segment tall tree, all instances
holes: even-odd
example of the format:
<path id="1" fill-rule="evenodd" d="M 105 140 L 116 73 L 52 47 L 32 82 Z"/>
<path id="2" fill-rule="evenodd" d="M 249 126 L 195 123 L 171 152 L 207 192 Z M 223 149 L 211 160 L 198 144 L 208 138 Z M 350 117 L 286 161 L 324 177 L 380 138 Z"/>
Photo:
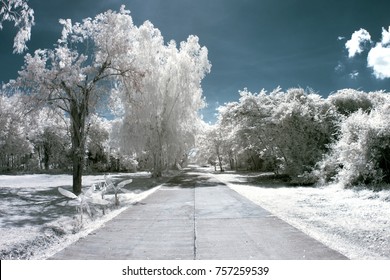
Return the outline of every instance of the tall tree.
<path id="1" fill-rule="evenodd" d="M 36 50 L 34 55 L 26 54 L 25 59 L 25 65 L 19 73 L 19 77 L 16 84 L 23 87 L 30 97 L 30 104 L 37 108 L 47 105 L 61 110 L 70 117 L 70 126 L 73 160 L 73 192 L 77 194 L 81 192 L 85 153 L 86 138 L 88 130 L 88 117 L 109 90 L 111 83 L 121 84 L 125 88 L 129 89 L 125 94 L 130 94 L 138 88 L 143 75 L 134 65 L 133 61 L 137 54 L 134 51 L 136 43 L 134 33 L 137 32 L 129 12 L 122 6 L 119 12 L 110 11 L 97 15 L 94 19 L 88 18 L 81 23 L 72 24 L 71 20 L 59 20 L 63 26 L 62 35 L 53 49 Z"/>
<path id="2" fill-rule="evenodd" d="M 160 31 L 149 22 L 145 22 L 139 29 L 140 33 L 139 44 L 145 51 L 137 59 L 140 64 L 145 71 L 145 76 L 142 82 L 142 93 L 132 95 L 131 99 L 122 98 L 124 105 L 124 117 L 121 132 L 123 139 L 121 148 L 140 155 L 147 153 L 155 177 L 159 177 L 164 167 L 178 163 L 189 150 L 194 141 L 194 130 L 199 119 L 197 112 L 204 104 L 202 96 L 201 81 L 210 68 L 210 64 L 207 57 L 207 49 L 199 45 L 199 39 L 195 36 L 189 36 L 187 41 L 181 42 L 179 49 L 173 40 L 166 45 Z"/>

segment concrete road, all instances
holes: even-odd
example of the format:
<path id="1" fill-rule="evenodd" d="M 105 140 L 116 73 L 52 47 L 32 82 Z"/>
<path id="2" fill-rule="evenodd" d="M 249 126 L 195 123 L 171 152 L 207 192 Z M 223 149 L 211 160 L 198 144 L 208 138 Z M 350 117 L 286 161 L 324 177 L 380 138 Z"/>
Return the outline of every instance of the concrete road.
<path id="1" fill-rule="evenodd" d="M 103 260 L 154 259 L 158 260 L 165 259 L 171 260 L 180 259 L 201 259 L 212 260 L 239 259 L 243 260 L 256 259 L 277 260 L 328 259 L 346 259 L 346 257 L 308 236 L 240 195 L 206 173 L 194 171 L 189 171 L 173 179 L 143 201 L 131 207 L 109 222 L 103 227 L 54 255 L 51 259 L 94 259 Z"/>

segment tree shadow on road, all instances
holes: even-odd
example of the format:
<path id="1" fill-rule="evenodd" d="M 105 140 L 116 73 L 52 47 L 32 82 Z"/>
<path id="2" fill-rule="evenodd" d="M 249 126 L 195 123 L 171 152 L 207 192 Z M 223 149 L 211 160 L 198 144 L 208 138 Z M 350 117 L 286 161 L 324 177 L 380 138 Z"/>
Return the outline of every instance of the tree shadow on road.
<path id="1" fill-rule="evenodd" d="M 242 172 L 234 172 L 235 176 L 228 182 L 235 185 L 241 185 L 257 187 L 266 188 L 285 188 L 308 187 L 313 187 L 313 184 L 304 185 L 302 184 L 296 184 L 292 183 L 290 177 L 286 175 L 281 175 L 270 173 L 264 173 Z"/>
<path id="2" fill-rule="evenodd" d="M 163 185 L 167 187 L 191 188 L 208 187 L 225 186 L 227 185 L 218 180 L 205 174 L 192 172 L 184 172 L 181 174 L 173 178 Z"/>

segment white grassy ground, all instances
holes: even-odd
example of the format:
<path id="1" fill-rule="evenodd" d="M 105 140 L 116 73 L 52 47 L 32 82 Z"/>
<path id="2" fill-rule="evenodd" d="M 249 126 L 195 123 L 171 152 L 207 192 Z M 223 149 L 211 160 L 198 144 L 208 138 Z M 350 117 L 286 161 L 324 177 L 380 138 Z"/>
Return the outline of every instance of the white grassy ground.
<path id="1" fill-rule="evenodd" d="M 149 173 L 117 174 L 109 177 L 118 182 L 124 179 L 133 178 L 133 183 L 126 187 L 127 192 L 119 194 L 120 207 L 114 207 L 114 194 L 105 194 L 105 199 L 112 202 L 110 206 L 106 206 L 103 214 L 103 206 L 98 206 L 91 217 L 84 213 L 82 225 L 80 221 L 80 216 L 76 210 L 75 203 L 58 193 L 58 186 L 69 189 L 73 178 L 69 175 L 41 175 L 0 176 L 0 196 L 1 200 L 0 209 L 0 259 L 45 259 L 101 226 L 105 223 L 119 214 L 133 204 L 143 199 L 159 188 L 159 182 L 151 178 Z M 95 183 L 103 182 L 104 175 L 83 176 L 83 186 L 88 187 Z"/>
<path id="2" fill-rule="evenodd" d="M 226 172 L 221 174 L 215 172 L 214 176 L 239 193 L 268 210 L 272 213 L 332 248 L 352 259 L 390 259 L 390 190 L 376 192 L 363 189 L 345 189 L 338 185 L 333 185 L 322 187 L 288 187 L 283 184 L 270 182 L 261 179 L 261 174 L 239 174 Z M 109 207 L 103 216 L 101 209 L 96 210 L 92 218 L 85 217 L 81 228 L 75 208 L 56 190 L 59 186 L 70 189 L 71 175 L 44 175 L 0 176 L 0 259 L 46 259 L 56 252 L 101 226 L 134 203 L 141 200 L 156 190 L 159 183 L 151 179 L 148 173 L 118 174 L 112 177 L 116 182 L 133 176 L 133 183 L 128 188 L 129 192 L 120 195 L 121 208 Z M 103 175 L 98 176 L 85 176 L 83 181 L 86 187 L 103 180 Z M 113 195 L 108 195 L 108 199 L 113 201 Z"/>
<path id="3" fill-rule="evenodd" d="M 272 183 L 267 184 L 267 180 L 261 180 L 261 174 L 248 174 L 242 175 L 234 173 L 221 173 L 214 176 L 225 183 L 231 188 L 297 228 L 350 258 L 359 260 L 376 259 L 390 259 L 390 190 L 385 190 L 377 192 L 365 189 L 346 189 L 337 184 L 321 187 L 289 187 L 285 185 Z"/>

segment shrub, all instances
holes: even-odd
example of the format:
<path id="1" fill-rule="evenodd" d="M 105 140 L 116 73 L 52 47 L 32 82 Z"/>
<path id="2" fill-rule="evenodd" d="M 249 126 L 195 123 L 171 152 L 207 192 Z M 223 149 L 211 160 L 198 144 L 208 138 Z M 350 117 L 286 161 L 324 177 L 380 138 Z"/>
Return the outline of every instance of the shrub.
<path id="1" fill-rule="evenodd" d="M 338 141 L 331 145 L 331 153 L 319 164 L 320 168 L 319 173 L 322 180 L 334 179 L 346 186 L 352 186 L 361 184 L 378 185 L 385 183 L 390 183 L 390 125 L 388 121 L 390 117 L 390 105 L 384 105 L 380 107 L 373 109 L 369 112 L 365 112 L 360 109 L 345 119 L 340 126 L 340 135 Z"/>
<path id="2" fill-rule="evenodd" d="M 366 112 L 369 112 L 373 106 L 373 102 L 368 94 L 364 92 L 351 89 L 342 89 L 333 94 L 328 97 L 328 99 L 335 107 L 338 113 L 347 116 L 359 110 L 360 109 Z"/>

